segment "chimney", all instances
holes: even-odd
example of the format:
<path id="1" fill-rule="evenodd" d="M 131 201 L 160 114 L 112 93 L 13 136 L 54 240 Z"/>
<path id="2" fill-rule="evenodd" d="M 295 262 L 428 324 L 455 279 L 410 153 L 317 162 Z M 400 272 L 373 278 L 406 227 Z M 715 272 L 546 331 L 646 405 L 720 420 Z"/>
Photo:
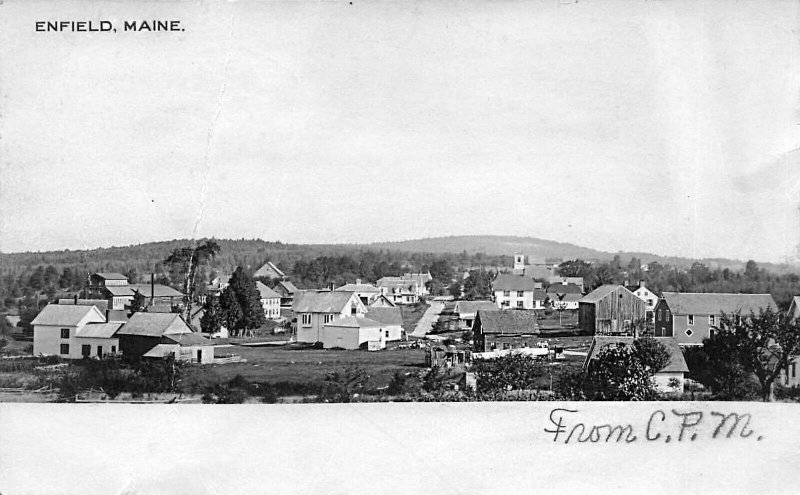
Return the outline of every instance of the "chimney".
<path id="1" fill-rule="evenodd" d="M 329 285 L 329 289 L 332 293 L 335 289 L 335 285 L 332 281 Z"/>
<path id="2" fill-rule="evenodd" d="M 356 285 L 360 285 L 361 283 L 361 279 L 356 279 Z"/>
<path id="3" fill-rule="evenodd" d="M 151 298 L 150 305 L 152 306 L 154 303 L 154 273 L 151 273 Z"/>
<path id="4" fill-rule="evenodd" d="M 645 286 L 645 281 L 643 280 L 639 280 L 639 287 L 642 288 Z"/>
<path id="5" fill-rule="evenodd" d="M 74 304 L 77 305 L 78 303 L 78 296 L 77 292 L 74 296 Z"/>

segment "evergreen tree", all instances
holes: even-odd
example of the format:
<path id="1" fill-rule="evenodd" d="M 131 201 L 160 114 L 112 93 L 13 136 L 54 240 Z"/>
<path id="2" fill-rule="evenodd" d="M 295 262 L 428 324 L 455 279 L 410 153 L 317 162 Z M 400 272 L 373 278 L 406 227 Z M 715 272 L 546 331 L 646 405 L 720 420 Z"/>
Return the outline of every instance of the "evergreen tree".
<path id="1" fill-rule="evenodd" d="M 237 267 L 229 282 L 229 287 L 235 295 L 241 309 L 242 316 L 236 326 L 237 330 L 246 330 L 259 328 L 266 323 L 266 319 L 260 299 L 260 294 L 252 277 L 240 267 Z"/>
<path id="2" fill-rule="evenodd" d="M 217 297 L 209 297 L 203 307 L 204 313 L 200 320 L 201 331 L 210 334 L 218 333 L 225 322 L 223 310 Z"/>
<path id="3" fill-rule="evenodd" d="M 133 299 L 131 303 L 131 312 L 135 313 L 138 312 L 147 312 L 147 299 L 142 293 L 137 291 L 134 295 Z"/>
<path id="4" fill-rule="evenodd" d="M 222 317 L 225 325 L 233 336 L 237 334 L 239 328 L 239 323 L 242 319 L 243 313 L 233 288 L 229 285 L 222 293 L 220 299 L 220 305 L 222 312 Z"/>

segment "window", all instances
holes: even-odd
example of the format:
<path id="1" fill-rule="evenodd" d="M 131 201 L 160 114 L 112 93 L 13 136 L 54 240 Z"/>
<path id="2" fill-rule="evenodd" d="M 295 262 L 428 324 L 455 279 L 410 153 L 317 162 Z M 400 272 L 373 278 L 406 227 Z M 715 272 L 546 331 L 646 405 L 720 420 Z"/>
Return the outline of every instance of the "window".
<path id="1" fill-rule="evenodd" d="M 303 314 L 301 315 L 302 325 L 305 326 L 311 326 L 311 320 L 312 322 L 311 314 Z"/>
<path id="2" fill-rule="evenodd" d="M 689 337 L 691 337 L 693 335 L 693 331 L 691 329 L 687 329 L 685 332 L 685 334 Z"/>
<path id="3" fill-rule="evenodd" d="M 64 339 L 69 339 L 70 336 L 70 332 L 68 328 L 62 328 L 61 331 L 61 338 Z"/>
<path id="4" fill-rule="evenodd" d="M 662 320 L 663 316 L 663 310 L 659 310 L 657 313 L 657 320 L 660 321 Z"/>
<path id="5" fill-rule="evenodd" d="M 102 357 L 103 355 L 103 350 L 102 346 L 97 346 L 97 355 L 98 357 Z"/>
<path id="6" fill-rule="evenodd" d="M 689 325 L 694 325 L 694 315 L 687 315 L 687 320 Z"/>
<path id="7" fill-rule="evenodd" d="M 325 314 L 324 317 L 324 324 L 326 324 L 331 323 L 334 319 L 334 315 L 332 314 Z"/>
<path id="8" fill-rule="evenodd" d="M 385 338 L 388 339 L 389 337 L 389 332 L 387 329 L 385 332 Z"/>
<path id="9" fill-rule="evenodd" d="M 670 314 L 669 310 L 665 310 L 665 315 L 666 321 L 670 322 Z"/>
<path id="10" fill-rule="evenodd" d="M 517 291 L 517 297 L 524 297 L 524 291 Z"/>
<path id="11" fill-rule="evenodd" d="M 63 355 L 69 355 L 69 344 L 61 344 L 60 347 L 60 354 Z"/>
<path id="12" fill-rule="evenodd" d="M 81 353 L 83 357 L 89 357 L 91 353 L 91 346 L 89 345 L 82 345 Z"/>
<path id="13" fill-rule="evenodd" d="M 510 291 L 506 290 L 503 291 L 503 296 L 506 297 L 510 297 Z"/>
<path id="14" fill-rule="evenodd" d="M 716 320 L 715 315 L 709 315 L 709 325 L 716 325 Z"/>
<path id="15" fill-rule="evenodd" d="M 648 306 L 652 306 L 653 304 L 653 299 L 647 299 L 646 305 L 647 304 Z"/>
<path id="16" fill-rule="evenodd" d="M 518 308 L 516 309 L 524 309 L 524 302 L 522 301 L 517 301 L 516 307 Z"/>

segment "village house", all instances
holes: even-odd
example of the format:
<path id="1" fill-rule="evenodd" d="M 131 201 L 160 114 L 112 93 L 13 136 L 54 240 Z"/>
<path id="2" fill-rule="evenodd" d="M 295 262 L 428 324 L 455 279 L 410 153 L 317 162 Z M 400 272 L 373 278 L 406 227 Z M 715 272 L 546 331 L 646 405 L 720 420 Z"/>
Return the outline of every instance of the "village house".
<path id="1" fill-rule="evenodd" d="M 383 294 L 379 294 L 373 301 L 368 304 L 369 307 L 386 307 L 393 308 L 398 306 L 390 300 Z"/>
<path id="2" fill-rule="evenodd" d="M 295 293 L 296 293 L 300 290 L 291 282 L 286 280 L 284 280 L 277 283 L 272 289 L 280 295 L 281 299 L 280 303 L 281 307 L 288 308 L 292 306 Z"/>
<path id="3" fill-rule="evenodd" d="M 354 292 L 320 291 L 300 291 L 295 294 L 295 298 L 292 309 L 292 318 L 296 323 L 296 341 L 309 343 L 322 342 L 323 327 L 337 319 L 351 316 L 358 317 L 363 317 L 367 311 L 365 306 Z"/>
<path id="4" fill-rule="evenodd" d="M 403 274 L 402 279 L 416 282 L 417 292 L 417 296 L 422 297 L 429 295 L 428 284 L 433 278 L 429 271 L 424 273 L 420 272 L 408 272 Z"/>
<path id="5" fill-rule="evenodd" d="M 266 318 L 269 319 L 275 320 L 280 318 L 280 306 L 281 296 L 276 292 L 260 281 L 256 281 L 256 287 L 260 295 L 260 302 Z"/>
<path id="6" fill-rule="evenodd" d="M 166 305 L 173 307 L 182 303 L 184 295 L 180 292 L 170 287 L 154 283 L 154 277 L 151 273 L 151 282 L 147 284 L 129 284 L 126 276 L 116 273 L 95 273 L 90 276 L 90 284 L 88 290 L 89 298 L 101 298 L 108 301 L 109 309 L 118 310 L 128 309 L 136 293 L 142 294 L 146 299 L 148 306 L 157 305 Z"/>
<path id="7" fill-rule="evenodd" d="M 539 328 L 536 313 L 532 311 L 485 311 L 479 310 L 473 325 L 473 350 L 478 353 L 498 350 L 531 347 L 535 347 L 539 340 Z"/>
<path id="8" fill-rule="evenodd" d="M 644 281 L 640 279 L 638 286 L 628 286 L 627 288 L 643 301 L 646 303 L 647 320 L 652 322 L 653 320 L 655 308 L 660 298 L 648 288 L 646 286 Z"/>
<path id="9" fill-rule="evenodd" d="M 334 320 L 324 325 L 320 339 L 325 349 L 337 348 L 349 350 L 359 349 L 365 347 L 371 350 L 385 349 L 389 333 L 384 324 L 366 317 L 346 316 Z"/>
<path id="10" fill-rule="evenodd" d="M 621 285 L 610 284 L 599 287 L 579 300 L 579 327 L 584 334 L 593 335 L 609 335 L 634 333 L 636 326 L 644 322 L 646 315 L 645 303 L 631 292 Z"/>
<path id="11" fill-rule="evenodd" d="M 88 298 L 99 298 L 104 297 L 102 290 L 106 287 L 111 287 L 128 286 L 129 282 L 128 277 L 122 274 L 114 272 L 99 272 L 90 275 L 88 289 Z"/>
<path id="12" fill-rule="evenodd" d="M 582 290 L 577 284 L 568 284 L 554 283 L 547 287 L 546 294 L 550 306 L 554 309 L 573 310 L 577 310 L 579 306 L 579 302 L 582 297 Z"/>
<path id="13" fill-rule="evenodd" d="M 211 341 L 194 332 L 178 313 L 151 313 L 139 312 L 133 314 L 128 322 L 119 329 L 116 334 L 119 339 L 120 349 L 123 355 L 131 359 L 152 358 L 162 358 L 173 355 L 176 360 L 206 364 L 214 362 L 214 348 Z"/>
<path id="14" fill-rule="evenodd" d="M 474 322 L 478 311 L 497 311 L 498 309 L 497 305 L 490 301 L 457 301 L 454 306 L 453 315 L 457 321 L 457 330 L 472 330 Z"/>
<path id="15" fill-rule="evenodd" d="M 108 321 L 105 314 L 94 305 L 68 304 L 47 304 L 31 323 L 33 330 L 33 355 L 53 355 L 68 359 L 79 359 L 87 357 L 102 357 L 109 354 L 117 354 L 120 345 L 114 333 L 123 325 L 125 321 Z"/>
<path id="16" fill-rule="evenodd" d="M 492 288 L 497 307 L 501 309 L 523 309 L 527 310 L 534 309 L 534 292 L 536 288 L 533 280 L 522 275 L 499 274 L 492 284 Z"/>
<path id="17" fill-rule="evenodd" d="M 533 302 L 534 300 L 534 305 L 533 309 L 539 310 L 546 309 L 546 303 L 549 302 L 547 294 L 544 289 L 536 288 L 534 291 Z"/>
<path id="18" fill-rule="evenodd" d="M 262 277 L 272 279 L 285 280 L 286 276 L 284 272 L 279 269 L 276 265 L 269 261 L 268 261 L 253 274 L 253 278 L 257 278 Z"/>
<path id="19" fill-rule="evenodd" d="M 226 275 L 219 275 L 214 277 L 206 287 L 206 295 L 202 298 L 201 302 L 205 304 L 205 297 L 219 297 L 224 290 L 228 287 L 229 283 L 230 277 Z"/>
<path id="20" fill-rule="evenodd" d="M 377 286 L 362 283 L 361 279 L 357 279 L 355 283 L 350 283 L 335 289 L 336 291 L 355 292 L 364 305 L 369 305 L 381 296 L 381 291 Z"/>
<path id="21" fill-rule="evenodd" d="M 381 293 L 389 299 L 394 304 L 408 305 L 417 303 L 421 292 L 417 280 L 407 279 L 400 277 L 383 277 L 377 281 L 376 285 L 380 289 Z"/>
<path id="22" fill-rule="evenodd" d="M 222 338 L 225 339 L 229 338 L 229 332 L 225 325 L 221 325 L 218 331 L 212 334 L 207 333 L 202 331 L 201 321 L 205 313 L 205 309 L 202 306 L 193 308 L 191 317 L 189 322 L 192 330 L 213 339 L 218 339 Z"/>
<path id="23" fill-rule="evenodd" d="M 371 306 L 367 308 L 366 317 L 382 324 L 385 335 L 385 339 L 390 342 L 404 339 L 404 331 L 402 327 L 403 322 L 402 311 L 400 307 L 377 307 Z"/>
<path id="24" fill-rule="evenodd" d="M 684 390 L 684 379 L 689 370 L 677 341 L 671 337 L 655 339 L 665 346 L 670 356 L 670 360 L 667 366 L 654 375 L 654 381 L 659 392 L 681 394 Z M 600 351 L 607 346 L 623 344 L 631 347 L 635 339 L 631 337 L 617 336 L 594 336 L 592 342 L 583 365 L 583 372 L 587 371 L 592 360 L 596 359 Z"/>
<path id="25" fill-rule="evenodd" d="M 655 308 L 655 324 L 654 331 L 656 337 L 674 337 L 680 346 L 702 345 L 703 339 L 711 337 L 716 328 L 720 326 L 720 319 L 723 313 L 730 316 L 738 313 L 743 317 L 749 315 L 751 311 L 757 314 L 760 310 L 770 308 L 777 311 L 777 305 L 770 294 L 693 293 L 663 292 L 661 297 Z"/>

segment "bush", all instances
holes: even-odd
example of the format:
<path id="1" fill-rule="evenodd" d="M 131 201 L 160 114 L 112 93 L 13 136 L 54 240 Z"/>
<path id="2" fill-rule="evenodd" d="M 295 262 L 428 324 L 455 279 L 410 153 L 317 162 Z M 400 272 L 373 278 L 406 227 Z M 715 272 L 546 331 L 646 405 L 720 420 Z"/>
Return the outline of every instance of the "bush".
<path id="1" fill-rule="evenodd" d="M 407 379 L 403 373 L 399 371 L 396 371 L 393 376 L 389 384 L 387 389 L 387 393 L 391 395 L 402 395 L 406 390 L 406 383 Z"/>
<path id="2" fill-rule="evenodd" d="M 494 393 L 512 390 L 526 390 L 534 388 L 536 383 L 544 373 L 543 365 L 531 356 L 513 353 L 491 360 L 477 360 L 474 365 L 477 382 L 477 392 L 482 393 Z"/>

